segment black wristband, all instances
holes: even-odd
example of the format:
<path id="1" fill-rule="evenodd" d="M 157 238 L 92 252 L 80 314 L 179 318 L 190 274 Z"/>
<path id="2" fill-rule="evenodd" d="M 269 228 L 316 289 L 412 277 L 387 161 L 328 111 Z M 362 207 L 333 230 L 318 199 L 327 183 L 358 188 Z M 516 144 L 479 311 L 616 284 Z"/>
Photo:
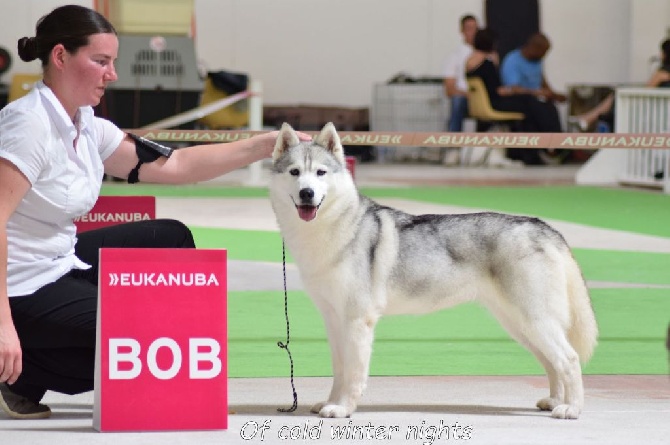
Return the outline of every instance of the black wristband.
<path id="1" fill-rule="evenodd" d="M 142 164 L 153 162 L 160 157 L 164 157 L 169 158 L 174 150 L 171 148 L 131 133 L 127 134 L 135 143 L 136 149 L 136 153 L 138 157 L 138 164 L 129 172 L 127 181 L 131 184 L 139 182 L 139 170 Z"/>

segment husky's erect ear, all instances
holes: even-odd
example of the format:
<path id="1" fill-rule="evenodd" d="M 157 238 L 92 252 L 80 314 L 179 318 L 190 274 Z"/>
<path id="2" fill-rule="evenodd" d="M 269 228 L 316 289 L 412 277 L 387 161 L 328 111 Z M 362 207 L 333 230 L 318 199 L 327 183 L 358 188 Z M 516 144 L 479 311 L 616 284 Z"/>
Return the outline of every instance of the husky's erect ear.
<path id="1" fill-rule="evenodd" d="M 283 123 L 278 136 L 273 153 L 273 160 L 277 160 L 288 148 L 298 145 L 300 141 L 294 129 L 287 123 Z"/>
<path id="2" fill-rule="evenodd" d="M 319 135 L 315 138 L 315 143 L 325 148 L 333 154 L 341 164 L 345 165 L 344 150 L 342 146 L 341 141 L 332 122 L 329 122 L 324 126 Z"/>

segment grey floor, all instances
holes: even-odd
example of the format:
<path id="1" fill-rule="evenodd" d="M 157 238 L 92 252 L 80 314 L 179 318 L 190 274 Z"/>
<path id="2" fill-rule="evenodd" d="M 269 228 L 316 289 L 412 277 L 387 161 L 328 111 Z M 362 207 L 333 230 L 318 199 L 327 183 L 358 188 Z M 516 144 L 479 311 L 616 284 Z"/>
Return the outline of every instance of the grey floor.
<path id="1" fill-rule="evenodd" d="M 300 408 L 293 414 L 280 414 L 276 409 L 290 406 L 292 402 L 289 379 L 229 379 L 229 425 L 226 431 L 118 433 L 97 433 L 91 427 L 92 397 L 90 393 L 72 397 L 49 393 L 45 400 L 55 410 L 52 419 L 36 421 L 14 421 L 0 417 L 0 442 L 4 444 L 109 444 L 113 445 L 130 444 L 355 443 L 431 444 L 427 434 L 445 425 L 457 432 L 457 426 L 470 428 L 471 440 L 457 440 L 452 436 L 447 440 L 445 431 L 434 443 L 513 444 L 668 444 L 670 435 L 670 383 L 667 376 L 585 376 L 586 406 L 579 420 L 557 420 L 534 408 L 534 401 L 546 395 L 546 383 L 544 377 L 372 377 L 358 411 L 349 419 L 321 419 L 309 413 L 309 407 L 326 396 L 330 385 L 329 378 L 300 378 L 296 380 Z M 349 440 L 332 440 L 331 435 L 334 428 L 349 425 L 360 428 Z M 308 435 L 307 440 L 281 440 L 281 433 L 304 431 L 306 426 Z M 269 426 L 261 438 L 260 428 L 264 423 Z M 379 434 L 379 438 L 367 435 L 370 431 Z"/>
<path id="2" fill-rule="evenodd" d="M 424 444 L 458 442 L 481 444 L 670 444 L 670 376 L 585 376 L 586 404 L 581 419 L 574 421 L 557 420 L 534 408 L 535 401 L 547 394 L 546 378 L 525 376 L 503 377 L 372 377 L 358 411 L 348 420 L 321 419 L 309 413 L 310 405 L 326 397 L 330 386 L 330 378 L 296 378 L 300 406 L 294 414 L 277 413 L 277 408 L 290 406 L 292 400 L 289 378 L 229 379 L 229 428 L 223 431 L 97 433 L 92 427 L 93 394 L 87 393 L 71 397 L 49 392 L 43 401 L 51 406 L 54 413 L 52 419 L 33 421 L 13 421 L 0 412 L 0 444 L 188 444 L 297 443 L 391 443 Z M 386 165 L 364 164 L 357 167 L 357 182 L 363 185 L 393 186 L 419 184 L 567 184 L 573 181 L 576 167 L 508 169 L 445 168 L 438 165 Z M 204 202 L 180 199 L 158 199 L 158 215 L 181 219 L 189 224 L 248 229 L 276 230 L 268 200 L 217 199 Z M 574 247 L 602 247 L 606 244 L 611 249 L 670 253 L 670 239 L 597 229 L 551 220 Z M 229 290 L 277 289 L 281 284 L 276 264 L 231 261 L 229 268 Z M 390 199 L 387 203 L 411 212 L 473 211 Z M 241 184 L 248 182 L 247 171 L 239 170 L 215 182 Z M 300 289 L 300 283 L 294 268 L 289 268 L 289 288 Z M 347 428 L 353 435 L 339 439 L 330 437 L 337 428 Z M 624 287 L 622 283 L 589 282 L 590 287 Z M 470 432 L 470 440 L 455 436 Z M 293 432 L 294 437 L 283 439 L 281 435 Z M 147 401 L 148 409 L 159 400 Z M 259 276 L 278 278 L 258 280 Z M 261 425 L 268 427 L 261 436 Z M 439 438 L 429 435 L 441 431 Z M 649 286 L 645 282 L 632 285 Z"/>

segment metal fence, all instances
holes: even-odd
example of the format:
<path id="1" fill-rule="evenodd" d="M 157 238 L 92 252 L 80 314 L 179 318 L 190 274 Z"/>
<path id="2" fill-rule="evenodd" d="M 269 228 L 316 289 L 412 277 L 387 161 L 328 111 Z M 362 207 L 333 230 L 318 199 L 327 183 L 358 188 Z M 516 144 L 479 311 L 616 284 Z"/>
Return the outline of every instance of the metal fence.
<path id="1" fill-rule="evenodd" d="M 427 132 L 438 132 L 445 131 L 448 114 L 448 101 L 444 94 L 444 86 L 440 83 L 417 83 L 395 84 L 378 83 L 374 85 L 372 103 L 370 110 L 370 130 L 376 131 Z M 376 147 L 378 159 L 380 161 L 393 160 L 405 157 L 419 158 L 429 156 L 429 149 L 418 147 Z M 439 156 L 440 149 L 432 149 Z"/>
<path id="2" fill-rule="evenodd" d="M 615 129 L 617 133 L 668 133 L 670 129 L 670 89 L 664 88 L 617 88 L 616 92 Z M 663 189 L 665 193 L 670 193 L 670 150 L 648 149 L 628 149 L 624 169 L 618 180 L 623 184 L 637 185 Z"/>

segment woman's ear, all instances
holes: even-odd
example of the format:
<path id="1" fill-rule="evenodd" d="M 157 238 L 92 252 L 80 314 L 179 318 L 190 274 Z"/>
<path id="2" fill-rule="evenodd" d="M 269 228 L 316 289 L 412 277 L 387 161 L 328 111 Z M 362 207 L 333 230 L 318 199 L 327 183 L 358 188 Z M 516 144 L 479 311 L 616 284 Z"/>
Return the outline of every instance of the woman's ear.
<path id="1" fill-rule="evenodd" d="M 66 48 L 61 44 L 56 44 L 52 49 L 50 55 L 50 60 L 53 65 L 58 68 L 63 68 L 66 58 L 68 54 Z"/>

